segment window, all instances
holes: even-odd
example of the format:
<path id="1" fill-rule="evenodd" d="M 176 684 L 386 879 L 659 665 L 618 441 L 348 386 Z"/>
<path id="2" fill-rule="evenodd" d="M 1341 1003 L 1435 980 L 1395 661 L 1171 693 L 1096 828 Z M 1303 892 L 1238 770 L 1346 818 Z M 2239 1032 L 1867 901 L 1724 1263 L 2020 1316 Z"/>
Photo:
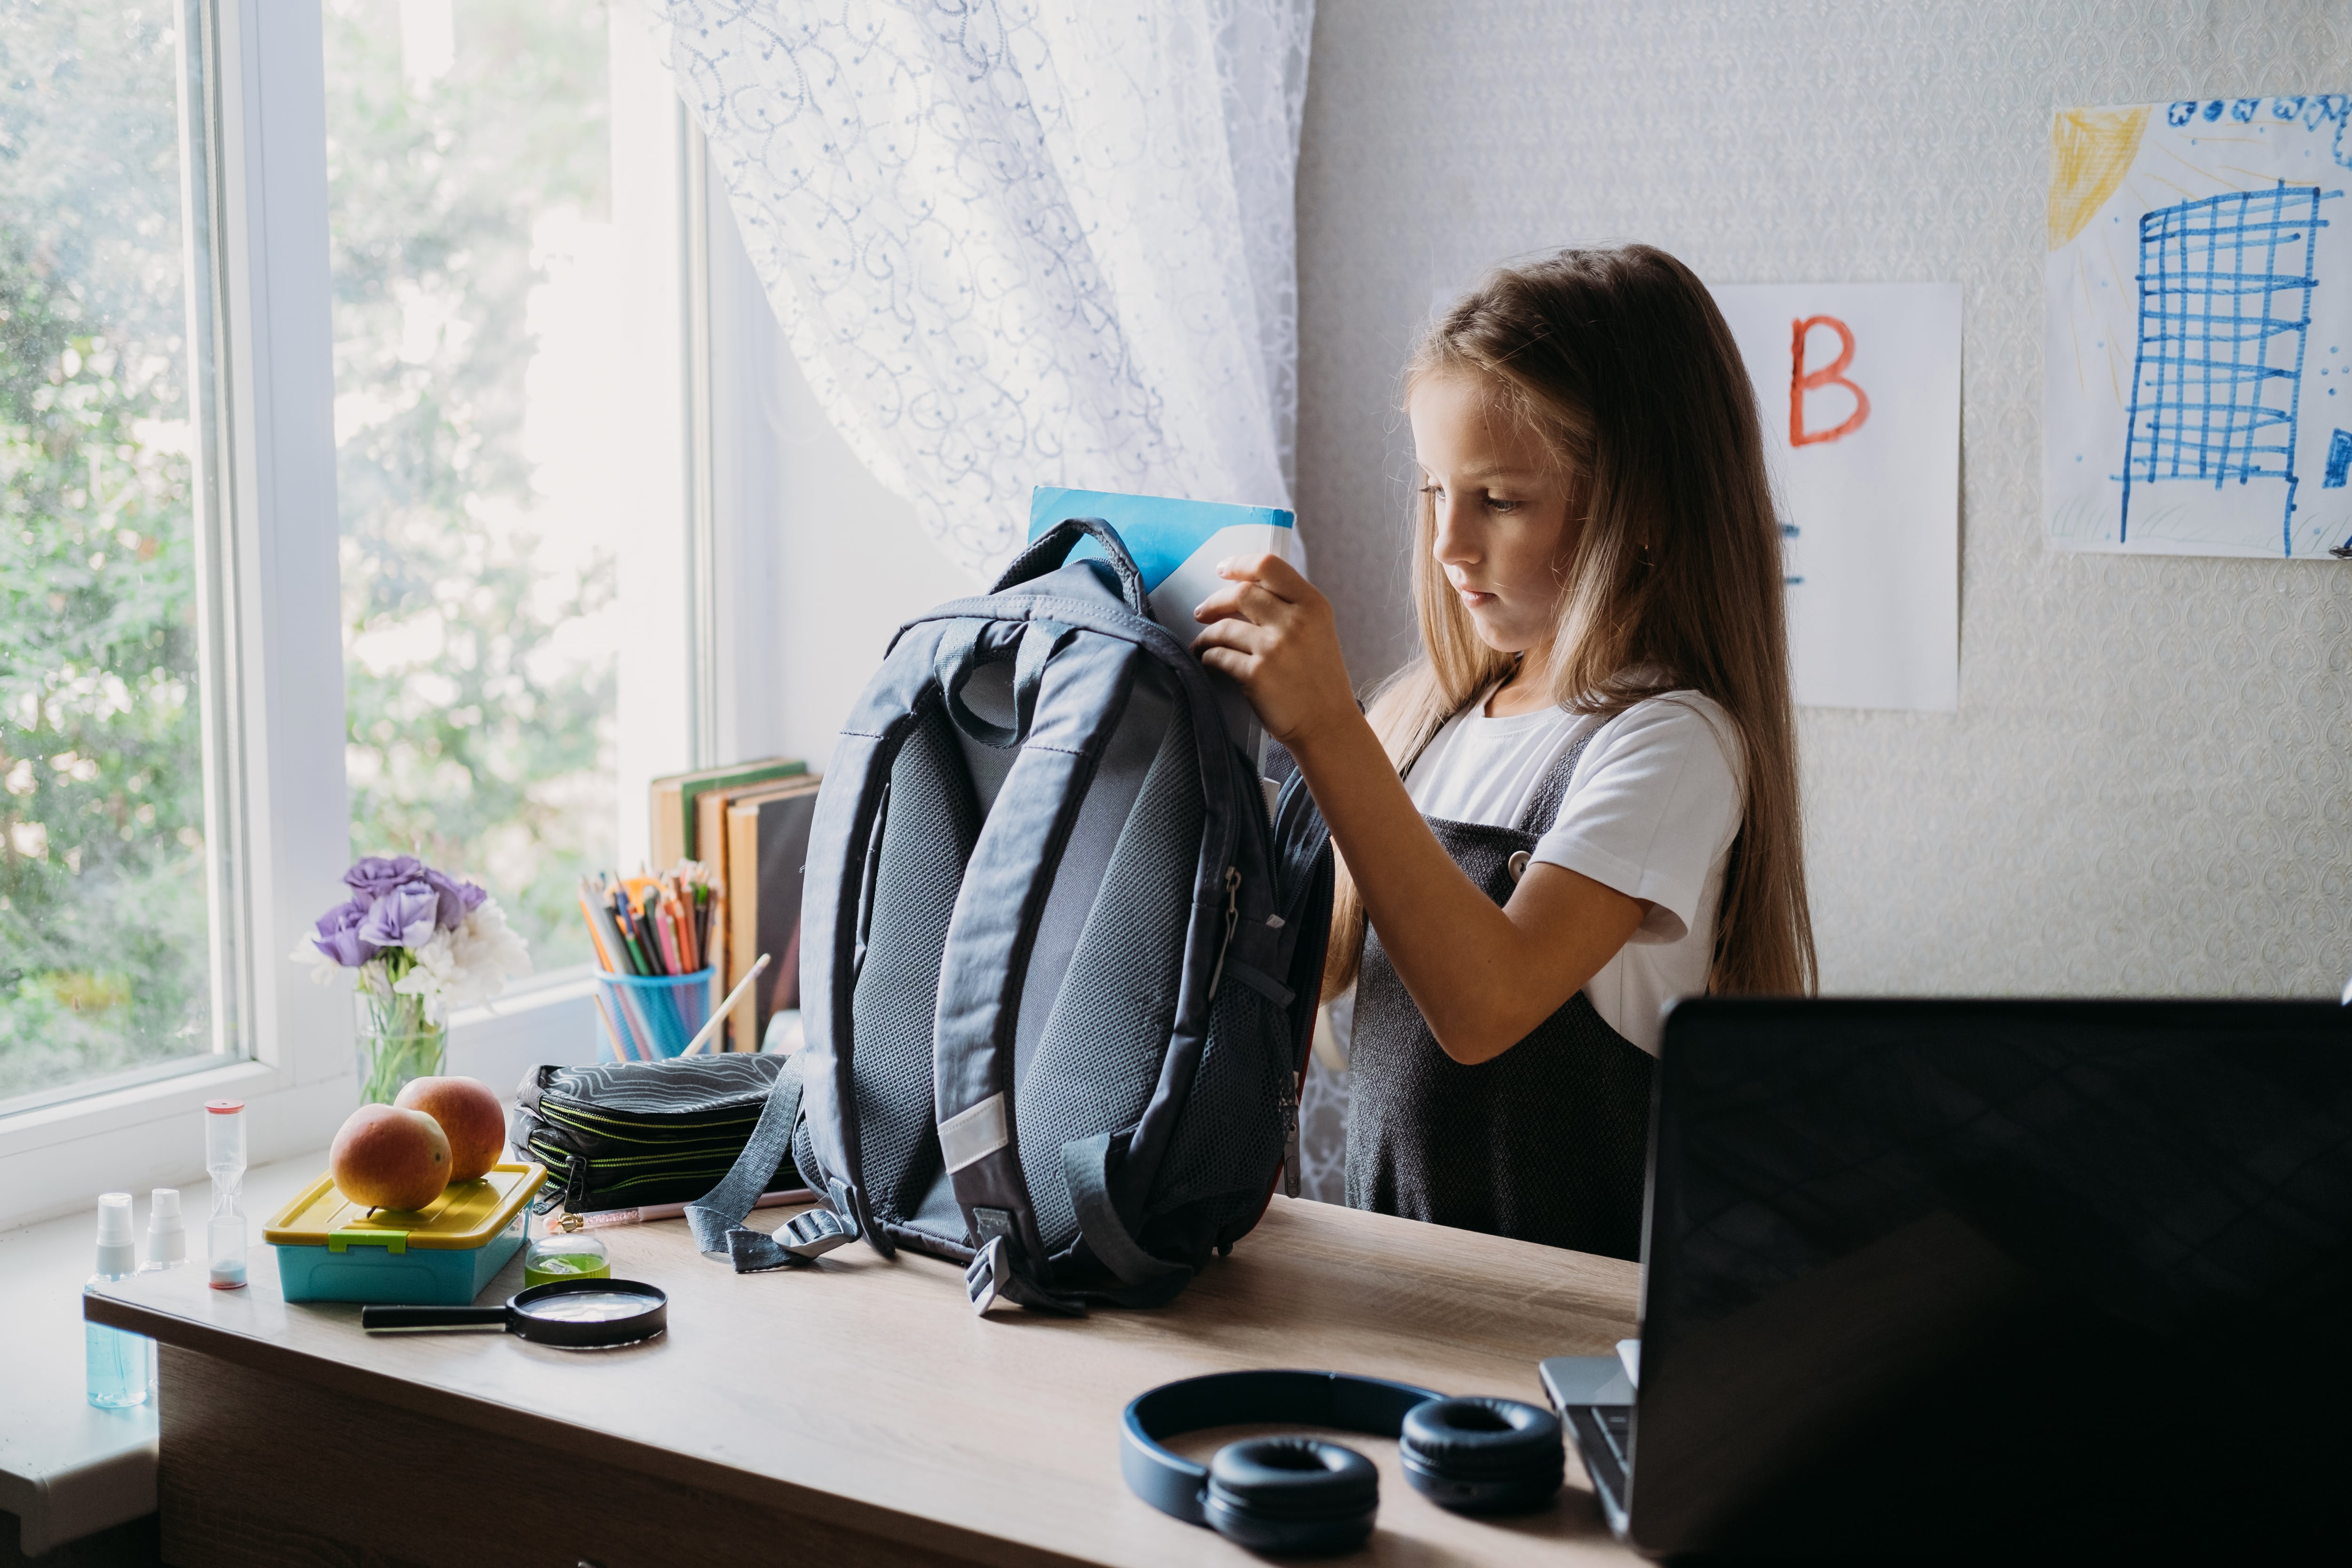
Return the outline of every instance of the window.
<path id="1" fill-rule="evenodd" d="M 724 562 L 696 547 L 697 499 L 709 496 L 710 353 L 689 349 L 710 315 L 696 193 L 701 156 L 642 11 L 583 0 L 26 0 L 0 7 L 0 1226 L 202 1170 L 201 1102 L 227 1094 L 255 1104 L 255 1160 L 321 1147 L 353 1104 L 349 988 L 316 986 L 287 953 L 331 902 L 352 851 L 419 848 L 484 880 L 533 940 L 542 974 L 581 955 L 568 890 L 577 869 L 644 855 L 644 778 L 692 764 L 701 746 L 759 742 L 693 731 L 710 629 L 693 614 Z M 595 1047 L 584 978 L 452 1020 L 451 1066 L 506 1088 L 530 1062 L 586 1058 Z M 730 277 L 750 277 L 721 206 Z M 730 382 L 721 412 L 755 395 Z"/>
<path id="2" fill-rule="evenodd" d="M 196 357 L 190 341 L 192 272 L 184 228 L 181 72 L 173 19 L 157 7 L 59 4 L 0 8 L 0 1105 L 131 1072 L 205 1061 L 215 1049 L 202 691 L 195 479 Z"/>
<path id="3" fill-rule="evenodd" d="M 8 238 L 0 450 L 7 468 L 0 544 L 0 832 L 9 919 L 1 927 L 0 1225 L 80 1205 L 91 1191 L 180 1180 L 201 1169 L 203 1101 L 228 1095 L 258 1106 L 257 1159 L 314 1144 L 349 1099 L 351 1003 L 310 986 L 283 955 L 330 890 L 347 848 L 336 628 L 318 15 L 277 0 L 52 0 L 0 7 L 0 227 Z"/>
<path id="4" fill-rule="evenodd" d="M 623 628 L 614 574 L 624 441 L 610 136 L 608 15 L 599 0 L 329 0 L 324 38 L 349 779 L 355 853 L 415 853 L 488 886 L 545 972 L 590 958 L 573 884 L 615 860 L 614 668 Z"/>

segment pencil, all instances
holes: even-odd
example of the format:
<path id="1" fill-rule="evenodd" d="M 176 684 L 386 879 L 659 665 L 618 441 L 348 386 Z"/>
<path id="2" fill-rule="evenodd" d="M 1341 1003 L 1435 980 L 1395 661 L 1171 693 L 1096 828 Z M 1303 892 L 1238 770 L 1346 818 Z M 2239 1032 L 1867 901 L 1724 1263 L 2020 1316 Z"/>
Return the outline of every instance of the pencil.
<path id="1" fill-rule="evenodd" d="M 565 1214 L 552 1227 L 565 1232 L 647 1223 L 683 1217 L 688 1205 L 681 1203 L 668 1203 L 631 1208 Z M 773 1191 L 762 1194 L 751 1205 L 756 1210 L 815 1202 L 815 1194 L 806 1187 Z"/>

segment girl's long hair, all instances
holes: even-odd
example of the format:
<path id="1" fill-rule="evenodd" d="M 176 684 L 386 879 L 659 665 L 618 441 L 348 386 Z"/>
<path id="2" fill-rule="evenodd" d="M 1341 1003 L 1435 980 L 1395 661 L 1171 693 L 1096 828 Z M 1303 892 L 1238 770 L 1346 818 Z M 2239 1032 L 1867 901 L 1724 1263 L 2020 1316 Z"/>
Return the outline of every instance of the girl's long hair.
<path id="1" fill-rule="evenodd" d="M 1795 740 L 1785 630 L 1781 546 L 1752 391 L 1735 342 L 1706 289 L 1681 262 L 1654 247 L 1569 249 L 1540 262 L 1496 270 L 1426 330 L 1405 368 L 1405 390 L 1433 375 L 1468 375 L 1486 386 L 1493 411 L 1539 435 L 1568 479 L 1576 532 L 1561 599 L 1549 675 L 1555 701 L 1605 719 L 1666 690 L 1692 689 L 1714 699 L 1731 719 L 1744 806 L 1725 876 L 1706 988 L 1715 993 L 1794 994 L 1814 989 L 1816 963 L 1804 875 Z M 1511 671 L 1517 657 L 1488 647 L 1434 560 L 1434 500 L 1416 492 L 1412 586 L 1423 656 L 1382 685 L 1370 716 L 1392 762 L 1402 769 L 1451 716 Z M 1362 901 L 1342 862 L 1323 993 L 1335 995 L 1357 976 L 1366 925 Z"/>

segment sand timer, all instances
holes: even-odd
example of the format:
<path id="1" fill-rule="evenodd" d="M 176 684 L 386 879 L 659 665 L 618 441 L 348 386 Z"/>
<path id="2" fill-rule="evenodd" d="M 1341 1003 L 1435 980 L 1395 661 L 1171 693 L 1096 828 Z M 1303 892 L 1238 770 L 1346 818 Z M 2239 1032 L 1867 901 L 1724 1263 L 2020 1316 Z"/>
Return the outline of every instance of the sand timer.
<path id="1" fill-rule="evenodd" d="M 243 1101 L 222 1100 L 206 1103 L 206 1169 L 212 1184 L 212 1205 L 207 1230 L 210 1264 L 208 1282 L 213 1289 L 237 1289 L 247 1283 L 247 1220 L 241 1207 L 242 1186 L 248 1163 Z"/>

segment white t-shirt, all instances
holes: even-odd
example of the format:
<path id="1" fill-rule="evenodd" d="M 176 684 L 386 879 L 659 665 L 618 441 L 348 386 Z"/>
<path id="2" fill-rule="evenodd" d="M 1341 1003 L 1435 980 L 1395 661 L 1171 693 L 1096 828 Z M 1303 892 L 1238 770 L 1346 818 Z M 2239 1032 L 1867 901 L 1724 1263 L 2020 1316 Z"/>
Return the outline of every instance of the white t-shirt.
<path id="1" fill-rule="evenodd" d="M 1572 869 L 1645 904 L 1644 919 L 1627 943 L 1583 988 L 1602 1019 L 1636 1046 L 1655 1055 L 1666 1003 L 1705 990 L 1727 856 L 1740 823 L 1743 793 L 1737 731 L 1721 706 L 1696 691 L 1675 691 L 1644 700 L 1607 721 L 1555 708 L 1500 718 L 1483 717 L 1484 698 L 1445 723 L 1405 777 L 1409 795 L 1425 816 L 1507 826 L 1517 826 L 1528 801 L 1554 762 L 1589 730 L 1592 731 L 1554 821 L 1542 833 L 1530 858 Z M 1332 1026 L 1344 1050 L 1349 1040 L 1353 989 L 1331 1004 Z"/>

